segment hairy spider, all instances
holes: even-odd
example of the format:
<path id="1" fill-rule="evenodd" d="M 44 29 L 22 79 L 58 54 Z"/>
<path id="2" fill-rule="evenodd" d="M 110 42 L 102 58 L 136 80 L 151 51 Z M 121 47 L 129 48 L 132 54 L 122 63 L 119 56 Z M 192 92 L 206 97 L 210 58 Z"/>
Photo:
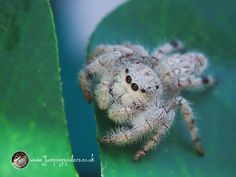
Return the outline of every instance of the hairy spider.
<path id="1" fill-rule="evenodd" d="M 107 110 L 108 118 L 115 122 L 119 128 L 112 129 L 106 136 L 100 137 L 100 142 L 105 144 L 112 143 L 118 145 L 124 145 L 132 143 L 146 137 L 146 141 L 143 146 L 134 154 L 134 160 L 138 160 L 144 156 L 159 143 L 161 139 L 166 133 L 171 126 L 175 116 L 176 108 L 179 108 L 183 114 L 184 119 L 189 129 L 196 150 L 200 155 L 204 155 L 204 151 L 197 133 L 194 118 L 191 107 L 186 99 L 178 95 L 181 90 L 185 89 L 189 89 L 206 85 L 210 86 L 215 84 L 215 80 L 210 76 L 200 76 L 207 66 L 207 59 L 202 53 L 194 52 L 184 53 L 184 49 L 183 45 L 180 41 L 174 40 L 155 49 L 151 55 L 141 46 L 129 44 L 117 45 L 99 45 L 92 54 L 87 65 L 82 70 L 79 74 L 80 84 L 86 98 L 90 103 L 94 96 L 100 110 Z"/>

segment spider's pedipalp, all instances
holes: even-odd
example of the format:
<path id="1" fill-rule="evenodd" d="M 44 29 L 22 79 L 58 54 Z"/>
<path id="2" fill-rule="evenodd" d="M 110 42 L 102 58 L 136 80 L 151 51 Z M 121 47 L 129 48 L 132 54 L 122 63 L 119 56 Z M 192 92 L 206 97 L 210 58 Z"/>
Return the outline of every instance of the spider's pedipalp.
<path id="1" fill-rule="evenodd" d="M 110 107 L 108 111 L 108 115 L 109 119 L 110 119 L 117 123 L 124 123 L 130 121 L 130 120 L 132 117 L 143 109 L 143 105 L 136 104 L 130 105 L 124 105 L 113 103 Z"/>
<path id="2" fill-rule="evenodd" d="M 111 78 L 103 78 L 103 80 L 99 83 L 98 84 L 95 89 L 94 92 L 95 97 L 96 95 L 96 100 L 100 109 L 103 110 L 109 109 L 108 108 L 112 100 L 112 95 L 110 93 L 109 88 L 110 90 L 109 85 Z"/>

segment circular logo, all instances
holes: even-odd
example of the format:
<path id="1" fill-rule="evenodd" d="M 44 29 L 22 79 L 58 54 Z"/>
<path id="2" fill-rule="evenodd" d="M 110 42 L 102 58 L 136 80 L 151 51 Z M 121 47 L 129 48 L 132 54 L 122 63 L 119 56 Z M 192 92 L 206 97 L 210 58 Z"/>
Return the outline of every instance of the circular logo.
<path id="1" fill-rule="evenodd" d="M 12 157 L 12 162 L 13 166 L 19 169 L 23 169 L 24 168 L 28 165 L 29 159 L 28 155 L 24 152 L 20 151 L 16 152 L 15 152 Z"/>

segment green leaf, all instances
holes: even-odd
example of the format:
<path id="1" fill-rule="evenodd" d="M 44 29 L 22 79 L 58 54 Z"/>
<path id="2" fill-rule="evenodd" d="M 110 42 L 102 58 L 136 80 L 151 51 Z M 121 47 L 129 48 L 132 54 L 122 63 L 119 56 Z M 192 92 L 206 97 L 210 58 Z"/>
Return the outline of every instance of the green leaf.
<path id="1" fill-rule="evenodd" d="M 58 163 L 47 162 L 47 166 L 43 166 L 44 158 L 45 154 L 48 158 L 71 158 L 71 151 L 63 106 L 63 102 L 59 72 L 59 64 L 57 46 L 54 23 L 49 3 L 47 0 L 12 0 L 8 1 L 0 0 L 0 82 L 0 153 L 1 161 L 0 170 L 3 177 L 13 176 L 22 177 L 30 176 L 34 177 L 51 176 L 77 176 L 73 163 L 69 163 L 60 167 Z M 26 168 L 20 170 L 13 167 L 11 163 L 11 158 L 14 152 L 21 150 L 27 153 L 30 159 L 42 159 L 42 162 L 30 162 Z"/>
<path id="2" fill-rule="evenodd" d="M 120 177 L 124 176 L 129 177 L 150 177 L 154 176 L 161 177 L 210 177 L 208 176 L 220 177 L 224 176 L 231 177 L 235 176 L 236 152 L 236 138 L 235 134 L 236 114 L 235 104 L 236 94 L 236 69 L 236 62 L 235 58 L 236 54 L 236 37 L 235 33 L 236 29 L 236 12 L 235 14 L 236 1 L 230 0 L 218 0 L 220 1 L 208 0 L 191 1 L 183 0 L 176 1 L 164 0 L 137 0 L 130 1 L 107 16 L 98 26 L 91 39 L 88 49 L 88 56 L 95 46 L 103 43 L 107 44 L 122 43 L 128 41 L 143 45 L 150 50 L 159 45 L 172 39 L 178 39 L 184 42 L 188 50 L 199 51 L 203 52 L 209 59 L 210 65 L 206 73 L 211 73 L 217 78 L 219 85 L 214 88 L 200 92 L 196 92 L 184 93 L 185 98 L 189 99 L 193 104 L 192 106 L 196 114 L 198 127 L 206 153 L 204 157 L 197 156 L 194 150 L 189 133 L 180 115 L 177 116 L 174 125 L 165 140 L 158 146 L 154 152 L 148 154 L 142 161 L 138 162 L 131 161 L 133 154 L 140 148 L 141 144 L 138 144 L 123 148 L 106 145 L 100 146 L 101 168 L 104 177 Z M 96 108 L 96 113 L 98 129 L 98 136 L 104 135 L 111 125 L 105 112 L 102 112 Z"/>

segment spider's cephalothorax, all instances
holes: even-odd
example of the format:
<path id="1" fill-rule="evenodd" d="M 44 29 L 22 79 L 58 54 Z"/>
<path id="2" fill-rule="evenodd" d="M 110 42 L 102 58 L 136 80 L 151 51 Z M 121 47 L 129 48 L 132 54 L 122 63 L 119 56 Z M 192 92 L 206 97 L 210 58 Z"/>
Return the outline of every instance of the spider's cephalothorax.
<path id="1" fill-rule="evenodd" d="M 101 45 L 96 48 L 84 69 L 79 73 L 80 85 L 86 98 L 90 103 L 94 96 L 100 110 L 107 110 L 108 118 L 120 125 L 105 136 L 100 138 L 100 143 L 111 143 L 119 145 L 129 144 L 139 140 L 144 136 L 146 141 L 141 149 L 134 154 L 134 159 L 137 160 L 144 156 L 149 151 L 155 147 L 166 133 L 174 120 L 176 108 L 180 108 L 191 134 L 196 150 L 201 155 L 205 154 L 196 131 L 192 110 L 187 101 L 183 97 L 178 96 L 179 90 L 199 87 L 206 85 L 214 85 L 215 81 L 212 77 L 208 76 L 204 77 L 199 76 L 207 66 L 207 59 L 203 54 L 195 52 L 183 53 L 183 43 L 174 40 L 155 49 L 151 55 L 140 45 L 125 44 L 123 45 Z"/>

